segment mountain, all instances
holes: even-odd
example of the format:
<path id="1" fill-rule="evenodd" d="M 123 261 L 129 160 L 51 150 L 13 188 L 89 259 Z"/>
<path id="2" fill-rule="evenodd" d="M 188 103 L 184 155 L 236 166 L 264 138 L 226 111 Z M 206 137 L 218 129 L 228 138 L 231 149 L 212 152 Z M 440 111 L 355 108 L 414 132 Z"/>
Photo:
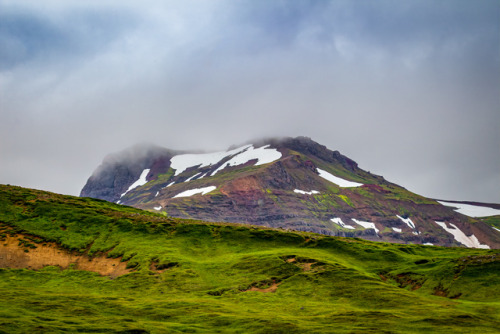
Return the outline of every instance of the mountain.
<path id="1" fill-rule="evenodd" d="M 44 191 L 0 185 L 0 332 L 5 333 L 381 333 L 498 333 L 500 308 L 498 301 L 500 258 L 500 250 L 436 247 L 373 242 L 355 238 L 334 237 L 306 232 L 295 232 L 237 224 L 211 223 L 167 217 L 163 215 L 101 200 L 60 195 Z"/>
<path id="2" fill-rule="evenodd" d="M 206 221 L 222 221 L 256 225 L 300 231 L 307 231 L 330 235 L 361 238 L 376 241 L 484 248 L 500 248 L 500 233 L 486 222 L 455 211 L 457 204 L 443 203 L 413 193 L 400 186 L 362 169 L 353 160 L 306 137 L 259 140 L 221 152 L 208 153 L 175 151 L 153 146 L 137 146 L 116 154 L 109 155 L 88 180 L 81 192 L 81 196 L 96 198 L 165 214 L 172 217 L 199 219 Z M 499 215 L 500 210 L 492 209 L 493 213 Z"/>

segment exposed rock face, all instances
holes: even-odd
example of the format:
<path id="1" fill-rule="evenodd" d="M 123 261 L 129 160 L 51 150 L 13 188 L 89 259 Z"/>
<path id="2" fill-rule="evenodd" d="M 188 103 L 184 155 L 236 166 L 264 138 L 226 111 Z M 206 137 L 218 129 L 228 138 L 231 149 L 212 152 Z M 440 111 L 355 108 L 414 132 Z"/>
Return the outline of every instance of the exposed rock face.
<path id="1" fill-rule="evenodd" d="M 107 156 L 101 165 L 96 169 L 83 188 L 80 195 L 82 197 L 89 197 L 103 199 L 108 201 L 115 202 L 120 199 L 121 194 L 123 194 L 134 181 L 138 179 L 141 173 L 144 169 L 149 168 L 150 170 L 145 180 L 153 180 L 157 175 L 167 172 L 170 166 L 170 159 L 179 152 L 177 152 L 150 145 L 137 145 L 127 150 Z"/>
<path id="2" fill-rule="evenodd" d="M 500 233 L 481 221 L 459 214 L 450 208 L 430 199 L 414 194 L 399 186 L 359 168 L 356 162 L 305 137 L 292 138 L 268 139 L 252 143 L 257 156 L 246 146 L 239 151 L 220 155 L 220 160 L 202 164 L 199 160 L 185 160 L 185 170 L 176 172 L 171 165 L 172 157 L 183 153 L 150 146 L 135 147 L 121 153 L 108 156 L 90 178 L 82 191 L 81 196 L 93 197 L 160 212 L 176 217 L 243 223 L 350 237 L 359 237 L 371 240 L 404 243 L 429 243 L 446 246 L 461 246 L 460 242 L 451 234 L 443 229 L 436 221 L 452 224 L 469 237 L 478 239 L 481 245 L 500 248 Z M 184 197 L 175 197 L 183 192 L 210 187 L 216 187 L 212 192 Z M 132 189 L 122 196 L 140 177 L 147 170 L 144 183 Z M 349 182 L 343 187 L 335 183 L 336 177 Z M 329 181 L 320 175 L 319 168 L 333 178 Z M 278 157 L 267 163 L 260 164 L 261 159 L 267 162 L 270 156 Z M 217 170 L 226 163 L 230 164 L 223 169 Z"/>

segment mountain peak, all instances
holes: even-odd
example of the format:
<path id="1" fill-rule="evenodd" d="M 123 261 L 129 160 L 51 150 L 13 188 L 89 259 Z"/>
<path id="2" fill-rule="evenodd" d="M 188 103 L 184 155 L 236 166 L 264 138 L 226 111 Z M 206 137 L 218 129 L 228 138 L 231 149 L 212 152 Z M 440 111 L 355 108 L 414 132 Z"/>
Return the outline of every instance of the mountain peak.
<path id="1" fill-rule="evenodd" d="M 260 225 L 381 241 L 429 244 L 450 246 L 469 245 L 480 247 L 500 247 L 500 234 L 481 221 L 465 216 L 438 202 L 412 193 L 400 186 L 386 181 L 383 177 L 372 174 L 359 168 L 356 162 L 337 151 L 333 151 L 307 137 L 284 137 L 253 140 L 244 145 L 234 146 L 225 151 L 205 153 L 177 151 L 149 145 L 136 146 L 108 157 L 94 172 L 81 192 L 81 196 L 88 196 L 159 212 L 175 217 L 201 219 L 207 221 L 222 221 Z M 455 230 L 462 233 L 454 235 Z"/>

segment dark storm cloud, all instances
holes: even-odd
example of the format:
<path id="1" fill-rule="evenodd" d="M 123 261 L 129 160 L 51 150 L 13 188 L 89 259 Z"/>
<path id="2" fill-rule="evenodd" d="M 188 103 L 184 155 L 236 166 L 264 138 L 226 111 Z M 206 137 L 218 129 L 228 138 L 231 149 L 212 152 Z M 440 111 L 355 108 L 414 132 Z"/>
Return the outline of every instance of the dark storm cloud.
<path id="1" fill-rule="evenodd" d="M 0 1 L 0 155 L 2 159 L 0 181 L 77 194 L 87 178 L 107 154 L 140 142 L 149 142 L 176 149 L 221 149 L 261 136 L 284 136 L 307 135 L 332 149 L 338 149 L 359 162 L 362 167 L 426 196 L 499 202 L 500 138 L 500 4 L 496 1 L 149 1 L 139 4 L 132 1 L 81 2 L 63 1 Z"/>

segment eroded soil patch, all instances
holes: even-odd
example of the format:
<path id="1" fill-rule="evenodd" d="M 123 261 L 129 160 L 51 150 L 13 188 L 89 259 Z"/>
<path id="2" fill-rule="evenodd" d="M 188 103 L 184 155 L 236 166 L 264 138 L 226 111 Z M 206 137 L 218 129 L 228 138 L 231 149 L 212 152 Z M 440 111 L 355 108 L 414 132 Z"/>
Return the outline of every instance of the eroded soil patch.
<path id="1" fill-rule="evenodd" d="M 286 256 L 282 256 L 281 258 L 288 263 L 292 263 L 303 271 L 314 271 L 318 272 L 323 271 L 325 264 L 325 263 L 313 259 L 298 257 L 294 255 L 290 255 Z"/>
<path id="2" fill-rule="evenodd" d="M 34 237 L 22 235 L 24 234 L 7 234 L 0 243 L 0 268 L 27 269 L 32 269 L 37 270 L 47 266 L 57 266 L 63 269 L 70 268 L 80 270 L 92 271 L 104 276 L 108 276 L 114 278 L 128 273 L 132 270 L 126 268 L 126 262 L 122 262 L 117 258 L 108 258 L 104 256 L 89 257 L 88 255 L 75 254 L 63 249 L 55 243 L 46 242 L 34 244 L 28 241 Z"/>
<path id="3" fill-rule="evenodd" d="M 253 283 L 250 287 L 241 291 L 255 291 L 265 293 L 271 292 L 274 293 L 282 282 L 281 280 L 273 279 L 271 280 L 265 280 L 258 282 Z"/>
<path id="4" fill-rule="evenodd" d="M 255 291 L 265 293 L 271 292 L 275 292 L 278 288 L 278 287 L 281 283 L 282 282 L 276 283 L 277 282 L 273 283 L 269 286 L 265 288 L 261 288 L 254 286 L 253 286 L 245 291 Z"/>
<path id="5" fill-rule="evenodd" d="M 454 295 L 450 295 L 449 289 L 444 288 L 442 284 L 440 283 L 439 285 L 434 288 L 434 290 L 433 294 L 437 296 L 446 297 L 452 299 L 458 299 L 462 294 L 463 293 L 458 293 Z"/>

